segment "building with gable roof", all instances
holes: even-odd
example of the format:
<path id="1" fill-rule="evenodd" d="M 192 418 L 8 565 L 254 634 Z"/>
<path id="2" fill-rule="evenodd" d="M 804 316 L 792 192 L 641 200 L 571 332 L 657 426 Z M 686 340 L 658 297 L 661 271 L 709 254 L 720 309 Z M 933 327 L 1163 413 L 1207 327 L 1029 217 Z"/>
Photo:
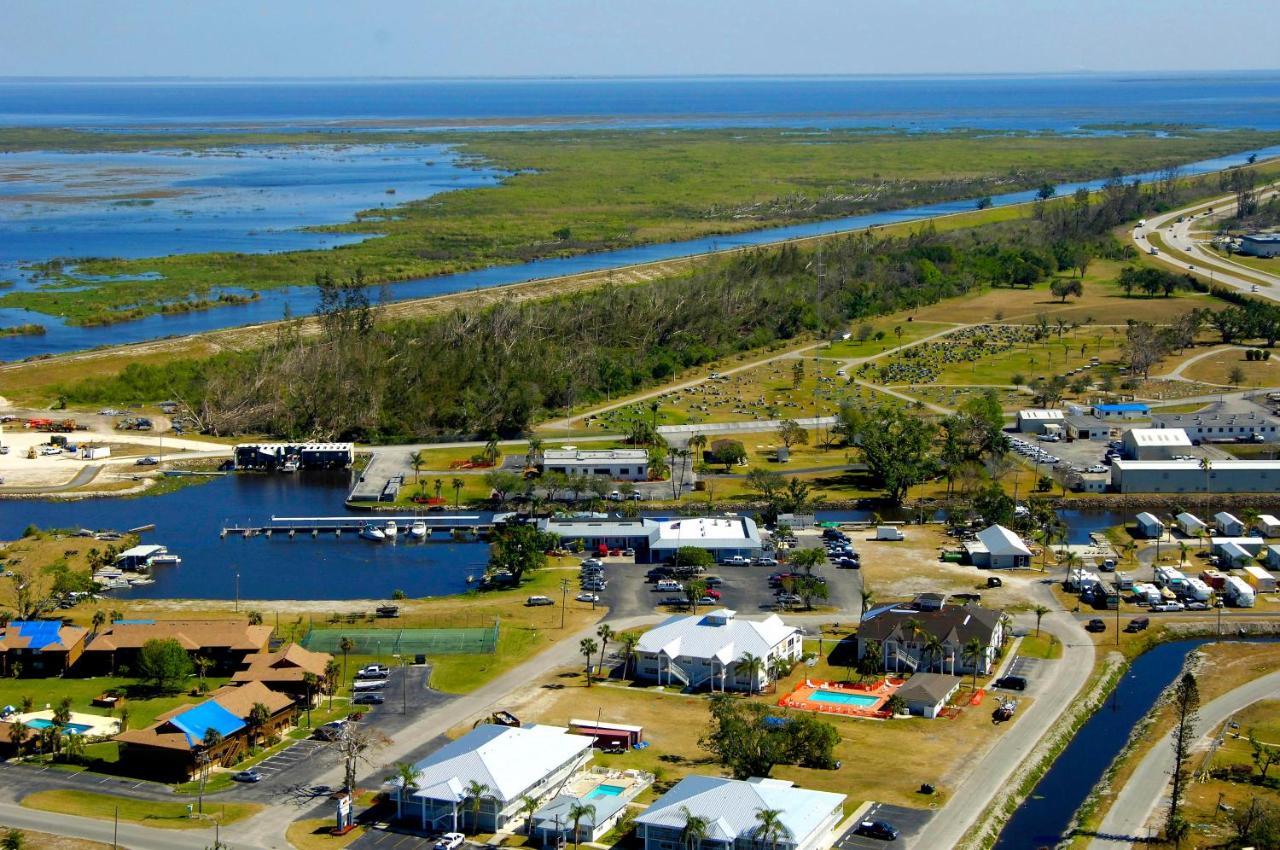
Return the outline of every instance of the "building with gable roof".
<path id="1" fill-rule="evenodd" d="M 210 731 L 217 733 L 220 741 L 206 752 L 212 763 L 229 766 L 241 760 L 250 747 L 252 738 L 259 742 L 275 736 L 295 722 L 298 708 L 289 696 L 273 691 L 260 682 L 250 682 L 240 686 L 226 686 L 212 692 L 207 700 L 193 705 L 185 705 L 159 715 L 155 723 L 145 728 L 120 732 L 114 738 L 120 745 L 120 761 L 134 764 L 140 772 L 185 781 L 195 777 L 206 753 L 205 738 Z M 258 703 L 266 707 L 268 716 L 260 726 L 251 729 L 251 712 Z"/>
<path id="2" fill-rule="evenodd" d="M 524 797 L 540 800 L 561 790 L 564 783 L 592 758 L 594 738 L 570 733 L 567 728 L 538 725 L 518 727 L 483 724 L 415 764 L 416 785 L 401 810 L 401 817 L 418 820 L 422 829 L 456 831 L 495 832 L 520 815 Z M 479 799 L 479 813 L 473 813 L 472 802 L 475 798 L 468 791 L 472 781 L 487 789 Z M 399 781 L 389 783 L 398 788 Z"/>
<path id="3" fill-rule="evenodd" d="M 132 620 L 115 622 L 96 635 L 84 650 L 84 661 L 90 673 L 112 673 L 123 665 L 134 669 L 139 651 L 150 640 L 176 639 L 193 658 L 199 656 L 210 660 L 215 671 L 229 672 L 237 670 L 250 654 L 267 652 L 273 628 L 265 625 L 251 625 L 247 619 L 227 620 Z"/>
<path id="4" fill-rule="evenodd" d="M 707 820 L 707 835 L 699 842 L 704 850 L 754 850 L 763 846 L 776 850 L 827 850 L 835 838 L 835 830 L 844 817 L 846 795 L 798 788 L 791 781 L 765 778 L 741 780 L 695 775 L 684 778 L 635 819 L 637 833 L 644 843 L 644 850 L 683 850 L 686 844 L 682 837 L 688 814 Z M 779 811 L 783 834 L 766 839 L 758 834 L 759 823 L 755 814 L 763 809 Z"/>
<path id="5" fill-rule="evenodd" d="M 9 676 L 16 663 L 23 674 L 44 676 L 64 674 L 79 659 L 84 650 L 86 630 L 76 626 L 68 626 L 57 620 L 37 620 L 33 621 L 12 621 L 0 628 L 0 675 Z"/>
<path id="6" fill-rule="evenodd" d="M 802 638 L 799 629 L 786 625 L 775 613 L 761 620 L 740 619 L 734 610 L 719 608 L 697 615 L 674 615 L 643 634 L 635 647 L 637 678 L 692 690 L 705 687 L 713 691 L 758 690 L 773 680 L 771 669 L 775 661 L 795 662 L 802 654 Z M 761 661 L 760 669 L 752 672 L 742 663 L 748 654 Z"/>
<path id="7" fill-rule="evenodd" d="M 1008 568 L 1030 568 L 1032 554 L 1019 535 L 998 524 L 994 524 L 978 533 L 974 540 L 962 544 L 972 564 L 981 568 L 1001 569 Z"/>
<path id="8" fill-rule="evenodd" d="M 1003 613 L 972 604 L 962 606 L 948 605 L 936 611 L 890 608 L 869 614 L 857 631 L 857 658 L 862 659 L 873 645 L 878 646 L 883 670 L 890 672 L 936 671 L 957 674 L 976 671 L 980 675 L 988 675 L 994 667 L 997 652 L 1005 638 Z M 971 638 L 978 638 L 983 651 L 975 658 L 966 657 L 965 647 Z"/>
<path id="9" fill-rule="evenodd" d="M 260 682 L 275 691 L 288 695 L 297 702 L 305 705 L 308 697 L 308 690 L 305 680 L 306 674 L 311 673 L 323 681 L 329 663 L 334 657 L 328 653 L 310 651 L 296 644 L 291 643 L 274 652 L 258 653 L 247 656 L 242 667 L 230 678 L 233 684 Z M 321 696 L 320 688 L 312 688 L 310 694 L 313 705 Z"/>

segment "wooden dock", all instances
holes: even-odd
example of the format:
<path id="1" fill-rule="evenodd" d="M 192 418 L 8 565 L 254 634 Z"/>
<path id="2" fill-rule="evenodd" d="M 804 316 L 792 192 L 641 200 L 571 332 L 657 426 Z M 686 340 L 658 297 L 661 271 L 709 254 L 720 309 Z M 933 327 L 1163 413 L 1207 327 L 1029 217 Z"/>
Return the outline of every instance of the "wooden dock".
<path id="1" fill-rule="evenodd" d="M 281 536 L 293 539 L 299 536 L 317 537 L 322 534 L 340 537 L 344 534 L 358 535 L 365 526 L 372 524 L 382 529 L 388 521 L 396 521 L 401 537 L 408 538 L 408 529 L 415 522 L 423 522 L 427 528 L 427 535 L 423 541 L 452 539 L 456 531 L 482 539 L 487 538 L 493 528 L 493 522 L 474 515 L 436 516 L 402 515 L 377 515 L 366 517 L 273 517 L 265 524 L 252 523 L 223 525 L 219 537 L 272 537 Z"/>

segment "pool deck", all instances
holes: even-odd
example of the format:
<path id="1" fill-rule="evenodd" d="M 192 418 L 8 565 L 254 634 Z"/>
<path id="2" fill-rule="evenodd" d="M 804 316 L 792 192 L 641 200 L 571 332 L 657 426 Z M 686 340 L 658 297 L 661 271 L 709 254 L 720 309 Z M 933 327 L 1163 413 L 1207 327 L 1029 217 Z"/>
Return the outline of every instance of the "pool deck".
<path id="1" fill-rule="evenodd" d="M 77 713 L 73 712 L 70 716 L 70 723 L 90 727 L 84 734 L 90 738 L 108 737 L 116 734 L 119 730 L 119 719 L 95 714 Z M 54 712 L 50 710 L 42 710 L 29 713 L 17 715 L 9 719 L 28 723 L 32 720 L 39 720 L 52 721 Z"/>
<path id="2" fill-rule="evenodd" d="M 793 691 L 780 699 L 777 704 L 781 707 L 868 719 L 885 719 L 891 715 L 883 708 L 889 698 L 906 682 L 902 679 L 886 677 L 870 684 L 849 684 L 807 679 L 797 685 Z M 825 702 L 813 699 L 818 691 L 824 691 L 876 698 L 876 702 L 863 706 Z"/>

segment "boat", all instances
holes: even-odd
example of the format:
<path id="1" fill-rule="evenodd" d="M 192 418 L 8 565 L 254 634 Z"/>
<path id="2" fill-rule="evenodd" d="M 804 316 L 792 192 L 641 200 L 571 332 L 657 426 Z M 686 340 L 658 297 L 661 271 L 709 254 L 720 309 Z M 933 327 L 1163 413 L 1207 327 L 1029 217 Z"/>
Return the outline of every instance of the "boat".
<path id="1" fill-rule="evenodd" d="M 384 527 L 384 534 L 387 539 L 393 539 L 397 537 L 399 529 L 395 520 L 388 520 Z"/>
<path id="2" fill-rule="evenodd" d="M 428 531 L 425 522 L 421 520 L 415 520 L 409 528 L 408 535 L 413 538 L 420 540 L 426 538 Z"/>
<path id="3" fill-rule="evenodd" d="M 360 530 L 360 536 L 365 539 L 375 541 L 384 541 L 386 538 L 384 531 L 372 524 L 367 524 Z"/>
<path id="4" fill-rule="evenodd" d="M 182 558 L 175 554 L 165 552 L 152 557 L 149 562 L 149 566 L 179 566 L 182 562 Z"/>
<path id="5" fill-rule="evenodd" d="M 293 473 L 299 471 L 300 467 L 300 458 L 296 455 L 289 455 L 279 468 L 279 471 L 285 473 Z"/>

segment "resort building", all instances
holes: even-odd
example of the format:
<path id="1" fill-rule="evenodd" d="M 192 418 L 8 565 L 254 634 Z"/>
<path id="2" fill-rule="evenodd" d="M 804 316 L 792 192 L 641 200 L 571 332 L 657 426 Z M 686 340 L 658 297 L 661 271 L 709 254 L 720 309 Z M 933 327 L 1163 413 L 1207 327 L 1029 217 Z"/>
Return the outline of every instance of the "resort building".
<path id="1" fill-rule="evenodd" d="M 118 621 L 110 625 L 90 641 L 84 652 L 84 662 L 90 674 L 111 673 L 123 665 L 135 669 L 138 654 L 148 641 L 172 639 L 178 641 L 191 656 L 209 659 L 212 663 L 211 671 L 230 673 L 242 666 L 249 655 L 267 652 L 273 628 L 265 625 L 252 625 L 246 620 L 140 620 Z"/>
<path id="2" fill-rule="evenodd" d="M 1187 452 L 1192 448 L 1191 440 L 1183 429 L 1176 428 L 1136 428 L 1126 431 L 1122 439 L 1124 456 L 1136 460 L 1167 460 Z"/>
<path id="3" fill-rule="evenodd" d="M 612 480 L 639 481 L 647 480 L 649 459 L 647 450 L 618 448 L 585 450 L 570 446 L 560 449 L 547 449 L 542 452 L 543 471 L 575 476 L 601 476 Z"/>
<path id="4" fill-rule="evenodd" d="M 911 714 L 931 719 L 937 718 L 960 686 L 962 679 L 958 676 L 924 672 L 912 675 L 896 693 L 902 698 Z"/>
<path id="5" fill-rule="evenodd" d="M 84 650 L 86 630 L 76 626 L 68 626 L 57 620 L 16 621 L 0 626 L 0 676 L 20 675 L 33 676 L 61 675 L 66 672 L 77 662 Z"/>
<path id="6" fill-rule="evenodd" d="M 922 611 L 911 609 L 886 609 L 869 615 L 857 631 L 857 656 L 860 660 L 870 649 L 879 648 L 882 669 L 888 672 L 938 671 L 954 674 L 977 672 L 984 676 L 993 669 L 997 652 L 1005 639 L 1003 613 L 971 604 L 945 606 L 937 611 Z M 976 658 L 966 656 L 965 645 L 975 636 L 983 648 Z"/>
<path id="7" fill-rule="evenodd" d="M 980 568 L 1001 569 L 1027 568 L 1031 565 L 1032 552 L 1018 535 L 1005 527 L 995 524 L 978 533 L 974 540 L 966 542 L 963 546 L 972 564 Z"/>
<path id="8" fill-rule="evenodd" d="M 291 697 L 297 703 L 305 705 L 308 698 L 308 689 L 305 679 L 308 672 L 323 681 L 329 664 L 333 657 L 329 653 L 313 652 L 291 643 L 274 652 L 258 653 L 247 656 L 241 669 L 235 672 L 230 680 L 234 684 L 259 682 L 273 690 Z M 321 695 L 321 689 L 313 686 L 309 691 L 313 707 Z"/>
<path id="9" fill-rule="evenodd" d="M 1222 493 L 1273 492 L 1280 488 L 1280 460 L 1212 460 L 1208 469 L 1202 468 L 1198 460 L 1145 461 L 1120 459 L 1111 464 L 1111 490 L 1122 493 Z"/>
<path id="10" fill-rule="evenodd" d="M 1022 409 L 1016 413 L 1016 430 L 1021 433 L 1030 433 L 1037 434 L 1046 433 L 1046 425 L 1053 425 L 1061 428 L 1065 421 L 1065 414 L 1062 410 L 1054 409 Z"/>
<path id="11" fill-rule="evenodd" d="M 260 683 L 252 682 L 241 686 L 227 686 L 212 692 L 204 702 L 183 706 L 160 715 L 155 723 L 145 729 L 127 730 L 114 736 L 120 747 L 120 760 L 134 765 L 135 769 L 148 775 L 179 781 L 187 781 L 196 775 L 206 754 L 213 764 L 230 766 L 241 760 L 250 748 L 251 742 L 260 743 L 278 736 L 295 722 L 298 708 L 292 699 L 269 689 Z M 267 718 L 259 725 L 253 722 L 253 709 L 260 704 L 266 708 Z M 217 743 L 207 749 L 205 742 L 213 732 Z"/>
<path id="12" fill-rule="evenodd" d="M 540 530 L 555 535 L 565 542 L 581 541 L 587 550 L 633 548 L 637 563 L 659 563 L 671 560 L 681 547 L 696 547 L 709 552 L 717 561 L 736 556 L 748 558 L 758 556 L 764 549 L 755 520 L 744 516 L 696 517 L 666 520 L 648 518 L 626 519 L 546 519 L 539 522 Z"/>
<path id="13" fill-rule="evenodd" d="M 536 839 L 541 846 L 560 848 L 571 842 L 576 845 L 586 842 L 597 841 L 617 825 L 634 799 L 653 783 L 653 775 L 634 770 L 610 770 L 603 767 L 580 772 L 565 783 L 563 789 L 534 813 L 525 831 Z M 590 811 L 580 818 L 576 827 L 571 813 L 575 805 L 590 805 Z"/>
<path id="14" fill-rule="evenodd" d="M 671 617 L 642 635 L 635 648 L 637 678 L 690 690 L 705 688 L 714 691 L 759 690 L 772 681 L 771 669 L 776 661 L 795 662 L 802 656 L 802 638 L 799 629 L 787 625 L 775 614 L 760 620 L 739 619 L 734 611 L 722 607 L 699 615 Z M 751 670 L 744 662 L 748 655 L 760 660 L 759 669 Z"/>
<path id="15" fill-rule="evenodd" d="M 417 821 L 424 830 L 495 832 L 522 815 L 522 801 L 526 796 L 538 801 L 561 790 L 561 786 L 592 758 L 593 738 L 570 733 L 566 728 L 540 725 L 517 727 L 483 724 L 415 764 L 416 787 L 400 805 L 399 817 Z M 479 799 L 478 813 L 473 810 L 472 782 L 488 788 Z M 399 798 L 398 781 L 393 795 Z"/>
<path id="16" fill-rule="evenodd" d="M 644 850 L 683 850 L 686 846 L 683 833 L 688 816 L 706 819 L 707 835 L 700 842 L 704 850 L 748 850 L 765 847 L 775 850 L 827 850 L 836 838 L 835 830 L 844 818 L 845 795 L 798 788 L 790 781 L 765 778 L 739 780 L 696 775 L 684 778 L 635 819 L 637 834 L 643 842 Z M 780 812 L 780 828 L 775 836 L 760 836 L 757 812 L 767 810 Z"/>

